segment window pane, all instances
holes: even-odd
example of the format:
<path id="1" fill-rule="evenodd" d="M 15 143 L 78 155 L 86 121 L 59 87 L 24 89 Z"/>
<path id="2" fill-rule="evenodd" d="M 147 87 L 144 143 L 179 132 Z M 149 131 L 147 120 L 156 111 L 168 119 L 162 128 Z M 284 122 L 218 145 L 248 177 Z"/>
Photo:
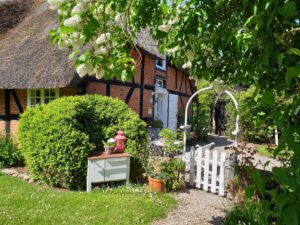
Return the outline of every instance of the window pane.
<path id="1" fill-rule="evenodd" d="M 161 67 L 163 66 L 163 64 L 162 60 L 157 60 L 157 65 Z"/>
<path id="2" fill-rule="evenodd" d="M 35 100 L 36 104 L 40 104 L 41 102 L 41 98 L 36 98 Z"/>
<path id="3" fill-rule="evenodd" d="M 55 98 L 56 94 L 55 96 L 55 89 L 50 89 L 50 96 Z"/>
<path id="4" fill-rule="evenodd" d="M 35 98 L 31 98 L 31 106 L 34 106 L 36 103 Z"/>
<path id="5" fill-rule="evenodd" d="M 46 97 L 50 95 L 50 93 L 49 89 L 45 89 L 44 92 L 44 96 Z"/>
<path id="6" fill-rule="evenodd" d="M 36 97 L 40 97 L 41 95 L 41 90 L 36 90 Z"/>
<path id="7" fill-rule="evenodd" d="M 49 98 L 45 98 L 44 101 L 45 105 L 46 104 L 50 102 L 50 99 Z"/>
<path id="8" fill-rule="evenodd" d="M 35 97 L 35 90 L 31 90 L 30 93 L 31 97 Z"/>

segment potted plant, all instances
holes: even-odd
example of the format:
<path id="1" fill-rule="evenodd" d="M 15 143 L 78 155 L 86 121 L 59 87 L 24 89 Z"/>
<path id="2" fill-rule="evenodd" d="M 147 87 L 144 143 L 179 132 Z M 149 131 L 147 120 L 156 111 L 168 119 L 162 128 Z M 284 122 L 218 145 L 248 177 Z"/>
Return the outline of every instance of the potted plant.
<path id="1" fill-rule="evenodd" d="M 154 156 L 149 159 L 148 164 L 146 170 L 148 176 L 149 188 L 151 190 L 159 192 L 164 192 L 165 190 L 166 182 L 164 173 L 162 172 L 163 168 L 163 164 L 170 158 L 166 157 Z"/>
<path id="2" fill-rule="evenodd" d="M 160 134 L 161 137 L 165 138 L 165 144 L 164 148 L 165 156 L 156 156 L 150 155 L 147 166 L 146 165 L 146 170 L 148 177 L 149 185 L 149 189 L 154 191 L 163 192 L 166 188 L 168 191 L 172 190 L 176 190 L 181 189 L 185 187 L 185 183 L 183 177 L 185 169 L 185 165 L 184 161 L 177 157 L 178 158 L 174 157 L 182 150 L 182 145 L 181 141 L 177 140 L 177 133 L 171 130 L 167 129 L 163 129 Z"/>
<path id="3" fill-rule="evenodd" d="M 111 138 L 109 139 L 105 142 L 103 142 L 104 147 L 105 151 L 105 153 L 110 154 L 112 154 L 114 151 L 115 145 L 115 141 L 116 143 L 115 139 Z"/>

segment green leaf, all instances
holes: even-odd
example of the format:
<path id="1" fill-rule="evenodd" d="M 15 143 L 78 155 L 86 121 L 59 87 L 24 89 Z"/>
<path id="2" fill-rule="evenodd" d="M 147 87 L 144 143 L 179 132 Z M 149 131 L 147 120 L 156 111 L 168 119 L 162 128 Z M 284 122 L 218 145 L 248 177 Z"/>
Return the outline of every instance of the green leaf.
<path id="1" fill-rule="evenodd" d="M 281 8 L 280 6 L 278 10 L 281 15 L 287 17 L 291 17 L 297 15 L 297 11 L 296 4 L 294 1 L 286 1 L 282 7 Z"/>
<path id="2" fill-rule="evenodd" d="M 272 90 L 266 90 L 263 95 L 262 100 L 263 104 L 267 106 L 272 106 L 275 102 L 275 98 Z"/>
<path id="3" fill-rule="evenodd" d="M 300 77 L 300 65 L 296 66 L 288 68 L 288 69 L 286 73 L 286 77 L 285 77 L 287 85 L 290 86 L 294 77 Z"/>
<path id="4" fill-rule="evenodd" d="M 286 188 L 290 191 L 296 190 L 298 185 L 297 184 L 296 177 L 290 174 L 288 168 L 282 168 L 274 167 L 272 170 L 274 178 L 277 182 Z"/>
<path id="5" fill-rule="evenodd" d="M 283 224 L 294 225 L 298 225 L 298 220 L 297 205 L 295 204 L 291 205 L 287 205 L 282 212 L 281 216 L 282 218 Z"/>
<path id="6" fill-rule="evenodd" d="M 293 54 L 300 56 L 300 50 L 297 48 L 290 48 L 288 51 L 288 53 Z"/>
<path id="7" fill-rule="evenodd" d="M 282 65 L 282 62 L 284 57 L 284 53 L 280 53 L 277 58 L 277 61 L 279 65 Z"/>
<path id="8" fill-rule="evenodd" d="M 76 29 L 78 28 L 72 27 L 60 26 L 60 28 L 59 28 L 61 33 L 66 33 L 67 34 L 72 33 L 78 30 Z"/>
<path id="9" fill-rule="evenodd" d="M 253 16 L 250 16 L 244 24 L 244 26 L 248 26 L 247 25 L 252 23 L 256 17 L 256 15 L 251 15 Z"/>
<path id="10" fill-rule="evenodd" d="M 260 171 L 255 170 L 253 172 L 252 170 L 251 176 L 254 181 L 255 185 L 257 186 L 258 190 L 262 197 L 264 197 L 266 185 L 266 178 L 261 176 L 262 175 L 258 172 Z"/>
<path id="11" fill-rule="evenodd" d="M 78 55 L 78 50 L 73 51 L 69 56 L 69 59 L 71 59 L 75 57 L 76 55 L 77 53 Z"/>
<path id="12" fill-rule="evenodd" d="M 247 199 L 251 200 L 254 194 L 255 190 L 256 189 L 254 185 L 250 185 L 246 187 L 245 190 L 245 195 L 246 199 Z"/>

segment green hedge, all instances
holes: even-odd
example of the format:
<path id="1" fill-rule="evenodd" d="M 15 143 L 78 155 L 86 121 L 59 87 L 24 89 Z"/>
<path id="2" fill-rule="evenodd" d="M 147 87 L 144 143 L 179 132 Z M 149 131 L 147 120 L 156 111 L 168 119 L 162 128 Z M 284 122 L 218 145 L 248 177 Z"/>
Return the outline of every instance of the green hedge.
<path id="1" fill-rule="evenodd" d="M 22 156 L 21 152 L 17 147 L 13 141 L 14 140 L 10 137 L 5 137 L 1 135 L 0 138 L 0 168 L 11 167 L 16 166 L 20 166 L 24 164 L 24 160 Z"/>
<path id="2" fill-rule="evenodd" d="M 24 154 L 26 165 L 35 179 L 46 183 L 52 186 L 76 189 L 83 187 L 85 182 L 87 163 L 87 157 L 90 152 L 103 149 L 103 141 L 115 136 L 118 130 L 123 130 L 128 139 L 126 143 L 126 152 L 130 153 L 136 160 L 145 149 L 143 148 L 147 134 L 146 123 L 139 119 L 138 115 L 129 108 L 125 103 L 120 100 L 104 96 L 86 95 L 60 98 L 46 105 L 41 105 L 27 110 L 20 118 L 19 137 L 20 147 Z"/>

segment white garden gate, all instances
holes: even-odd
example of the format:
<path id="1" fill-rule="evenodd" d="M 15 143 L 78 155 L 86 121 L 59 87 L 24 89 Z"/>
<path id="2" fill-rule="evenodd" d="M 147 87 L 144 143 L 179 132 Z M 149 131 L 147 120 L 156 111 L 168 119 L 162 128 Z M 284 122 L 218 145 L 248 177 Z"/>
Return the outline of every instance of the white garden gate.
<path id="1" fill-rule="evenodd" d="M 195 96 L 201 92 L 207 90 L 212 90 L 212 87 L 207 87 L 197 91 L 197 92 L 192 95 L 187 104 L 185 111 L 185 124 L 181 127 L 184 131 L 184 149 L 182 157 L 186 164 L 189 171 L 189 182 L 191 186 L 195 186 L 204 190 L 224 196 L 225 195 L 226 183 L 227 180 L 233 178 L 234 174 L 233 164 L 235 160 L 235 155 L 230 152 L 215 150 L 211 150 L 215 144 L 213 143 L 203 146 L 192 147 L 188 153 L 186 146 L 187 134 L 191 126 L 187 124 L 188 108 L 190 103 Z M 236 119 L 236 129 L 232 133 L 235 137 L 235 147 L 237 147 L 238 123 L 239 116 L 237 114 Z M 228 90 L 223 91 L 230 96 L 234 103 L 236 109 L 238 112 L 238 105 L 236 100 L 232 94 Z"/>

